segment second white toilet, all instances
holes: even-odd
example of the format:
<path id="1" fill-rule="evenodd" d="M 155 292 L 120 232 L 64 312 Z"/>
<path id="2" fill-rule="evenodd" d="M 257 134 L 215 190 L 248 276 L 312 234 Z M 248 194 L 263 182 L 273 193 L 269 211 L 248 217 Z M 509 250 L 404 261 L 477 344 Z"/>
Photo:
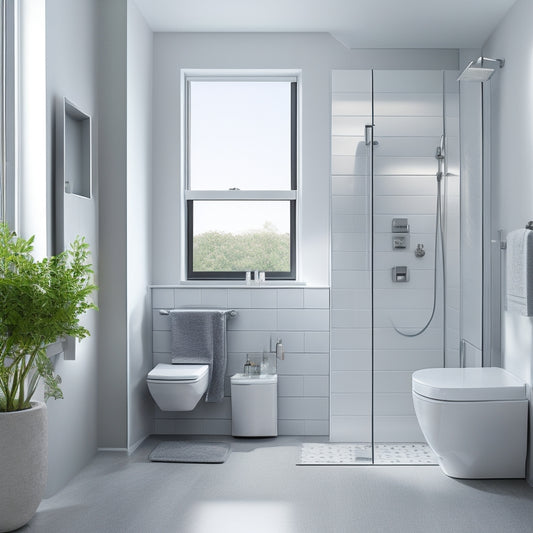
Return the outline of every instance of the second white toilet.
<path id="1" fill-rule="evenodd" d="M 527 442 L 527 425 L 528 403 L 525 383 L 501 368 L 487 367 L 483 368 L 431 368 L 414 372 L 412 378 L 412 389 L 415 411 L 421 429 L 429 445 L 437 456 L 442 470 L 449 476 L 459 478 L 524 478 Z"/>

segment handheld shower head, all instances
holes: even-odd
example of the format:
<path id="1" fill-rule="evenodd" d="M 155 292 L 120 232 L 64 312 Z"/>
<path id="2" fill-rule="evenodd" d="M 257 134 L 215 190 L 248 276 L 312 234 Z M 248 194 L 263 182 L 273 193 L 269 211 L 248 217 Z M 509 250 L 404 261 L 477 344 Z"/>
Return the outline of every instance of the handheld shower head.
<path id="1" fill-rule="evenodd" d="M 484 57 L 480 57 L 476 60 L 471 61 L 461 73 L 457 79 L 457 81 L 467 81 L 480 82 L 482 83 L 488 81 L 492 76 L 498 67 L 501 68 L 505 65 L 505 60 L 501 59 L 493 59 Z M 486 65 L 486 63 L 493 63 L 493 67 Z"/>

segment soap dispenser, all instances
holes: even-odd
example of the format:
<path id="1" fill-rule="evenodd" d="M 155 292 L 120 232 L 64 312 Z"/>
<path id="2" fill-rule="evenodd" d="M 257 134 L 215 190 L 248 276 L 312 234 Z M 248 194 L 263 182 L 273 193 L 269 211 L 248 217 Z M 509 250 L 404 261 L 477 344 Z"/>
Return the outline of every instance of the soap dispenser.
<path id="1" fill-rule="evenodd" d="M 282 342 L 282 339 L 278 339 L 276 343 L 276 351 L 275 349 L 277 359 L 284 360 L 284 350 Z"/>

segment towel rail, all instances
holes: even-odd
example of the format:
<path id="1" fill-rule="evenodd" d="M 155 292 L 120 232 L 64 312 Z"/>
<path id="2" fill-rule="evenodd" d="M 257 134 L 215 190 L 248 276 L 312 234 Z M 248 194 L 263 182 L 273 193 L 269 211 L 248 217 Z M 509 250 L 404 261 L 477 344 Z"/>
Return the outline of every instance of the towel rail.
<path id="1" fill-rule="evenodd" d="M 236 310 L 232 309 L 226 309 L 206 308 L 183 308 L 178 310 L 180 310 L 186 311 L 184 310 L 193 311 L 219 311 L 226 315 L 230 317 L 236 317 L 238 313 L 237 312 Z M 166 316 L 170 314 L 170 310 L 166 309 L 160 309 L 159 312 L 160 315 Z"/>

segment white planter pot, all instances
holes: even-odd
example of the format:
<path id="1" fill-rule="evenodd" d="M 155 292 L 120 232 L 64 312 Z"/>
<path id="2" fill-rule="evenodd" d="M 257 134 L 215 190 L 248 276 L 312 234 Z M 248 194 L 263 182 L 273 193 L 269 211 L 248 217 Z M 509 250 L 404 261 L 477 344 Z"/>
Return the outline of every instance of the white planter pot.
<path id="1" fill-rule="evenodd" d="M 27 410 L 12 412 L 0 412 L 0 532 L 6 532 L 14 530 L 24 525 L 31 519 L 40 503 L 46 483 L 47 471 L 47 413 L 45 404 L 41 402 L 32 402 L 32 408 Z"/>

